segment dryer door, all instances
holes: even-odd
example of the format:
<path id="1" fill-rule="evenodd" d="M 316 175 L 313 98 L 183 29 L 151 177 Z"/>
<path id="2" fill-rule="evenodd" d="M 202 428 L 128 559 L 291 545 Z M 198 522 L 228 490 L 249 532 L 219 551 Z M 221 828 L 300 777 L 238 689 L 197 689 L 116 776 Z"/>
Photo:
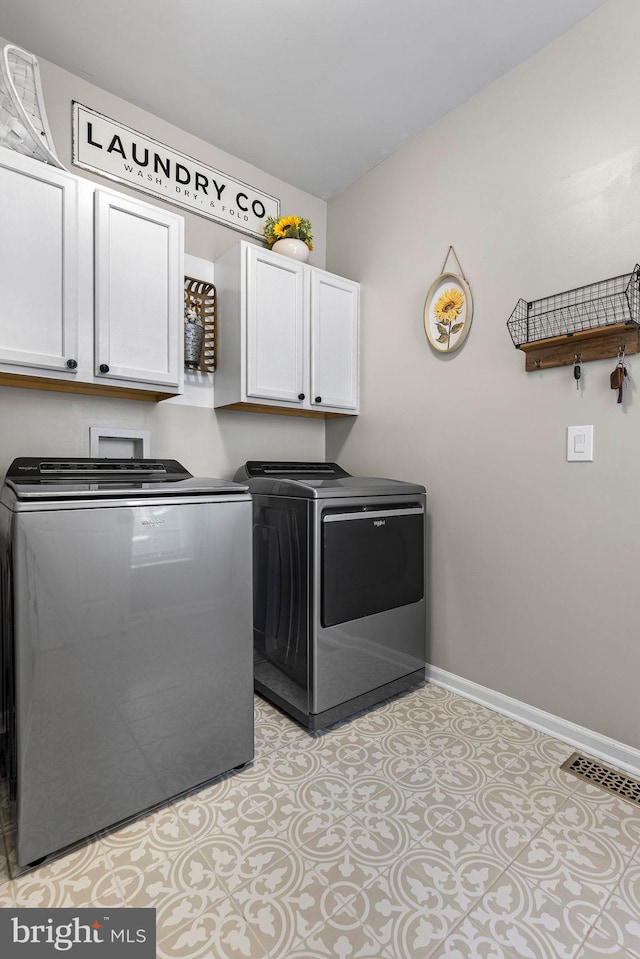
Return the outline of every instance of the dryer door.
<path id="1" fill-rule="evenodd" d="M 264 497 L 256 496 L 254 500 L 253 554 L 254 564 L 254 646 L 256 653 L 256 677 L 264 681 L 263 670 L 258 657 L 262 656 L 306 691 L 308 680 L 307 535 L 306 502 L 282 497 Z"/>
<path id="2" fill-rule="evenodd" d="M 405 504 L 357 510 L 328 510 L 322 516 L 321 626 L 328 627 L 417 602 L 424 598 L 424 512 L 422 504 Z"/>

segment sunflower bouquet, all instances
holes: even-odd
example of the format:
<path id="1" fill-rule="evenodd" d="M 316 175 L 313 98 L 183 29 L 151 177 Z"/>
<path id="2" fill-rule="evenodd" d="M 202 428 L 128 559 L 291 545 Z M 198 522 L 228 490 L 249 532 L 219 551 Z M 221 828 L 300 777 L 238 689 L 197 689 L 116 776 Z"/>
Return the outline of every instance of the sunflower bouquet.
<path id="1" fill-rule="evenodd" d="M 267 217 L 265 221 L 263 230 L 266 241 L 270 248 L 277 241 L 284 238 L 299 239 L 303 241 L 307 246 L 309 250 L 313 250 L 312 226 L 308 219 L 296 216 L 285 216 L 278 219 L 271 217 Z"/>

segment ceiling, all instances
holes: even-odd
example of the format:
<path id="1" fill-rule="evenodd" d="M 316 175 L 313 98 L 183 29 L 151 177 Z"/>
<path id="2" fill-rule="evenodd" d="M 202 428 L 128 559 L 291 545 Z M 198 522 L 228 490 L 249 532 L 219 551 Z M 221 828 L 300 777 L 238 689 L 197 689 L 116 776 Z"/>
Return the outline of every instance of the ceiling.
<path id="1" fill-rule="evenodd" d="M 336 195 L 439 118 L 558 37 L 603 4 L 604 0 L 45 0 L 0 0 L 0 36 L 307 192 L 326 200 Z"/>

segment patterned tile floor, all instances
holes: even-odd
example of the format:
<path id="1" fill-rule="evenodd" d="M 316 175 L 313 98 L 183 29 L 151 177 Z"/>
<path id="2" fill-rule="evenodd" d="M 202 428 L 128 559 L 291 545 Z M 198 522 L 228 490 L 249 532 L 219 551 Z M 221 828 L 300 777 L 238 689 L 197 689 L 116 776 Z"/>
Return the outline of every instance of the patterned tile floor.
<path id="1" fill-rule="evenodd" d="M 640 959 L 640 810 L 558 769 L 572 748 L 438 687 L 426 685 L 319 734 L 309 734 L 261 699 L 256 699 L 256 756 L 253 764 L 176 803 L 17 878 L 10 879 L 6 855 L 0 871 L 0 906 L 154 906 L 157 910 L 158 957 L 193 959 L 566 959 Z"/>

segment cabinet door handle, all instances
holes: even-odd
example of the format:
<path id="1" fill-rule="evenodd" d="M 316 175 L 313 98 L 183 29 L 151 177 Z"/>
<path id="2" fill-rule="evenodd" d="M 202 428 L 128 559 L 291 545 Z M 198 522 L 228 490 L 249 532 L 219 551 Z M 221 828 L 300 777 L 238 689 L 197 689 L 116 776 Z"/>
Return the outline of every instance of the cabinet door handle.
<path id="1" fill-rule="evenodd" d="M 317 403 L 321 403 L 322 401 L 322 397 L 320 396 L 316 396 L 315 398 L 315 402 Z"/>
<path id="2" fill-rule="evenodd" d="M 298 399 L 302 401 L 303 400 L 305 399 L 305 394 L 303 393 L 299 393 L 298 395 Z"/>
<path id="3" fill-rule="evenodd" d="M 99 368 L 99 372 L 102 373 L 108 373 L 109 371 L 109 366 L 106 364 L 100 364 Z"/>
<path id="4" fill-rule="evenodd" d="M 66 364 L 67 368 L 71 370 L 75 370 L 76 369 L 78 365 L 77 360 L 73 359 L 67 359 Z"/>

